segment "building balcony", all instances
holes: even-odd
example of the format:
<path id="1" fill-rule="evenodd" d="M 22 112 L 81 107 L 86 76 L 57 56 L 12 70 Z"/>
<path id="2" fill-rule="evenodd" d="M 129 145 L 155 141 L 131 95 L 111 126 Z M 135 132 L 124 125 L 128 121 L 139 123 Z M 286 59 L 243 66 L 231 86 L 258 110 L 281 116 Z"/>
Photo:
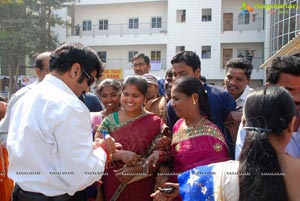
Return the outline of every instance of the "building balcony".
<path id="1" fill-rule="evenodd" d="M 132 69 L 132 62 L 127 59 L 123 58 L 125 59 L 105 59 L 107 60 L 103 61 L 104 67 L 106 69 Z M 167 66 L 166 58 L 163 58 L 159 61 L 151 62 L 151 71 L 154 70 L 152 71 L 166 70 Z"/>
<path id="2" fill-rule="evenodd" d="M 167 22 L 164 22 L 160 24 L 155 24 L 156 28 L 153 28 L 152 23 L 127 24 L 108 24 L 101 27 L 98 26 L 100 25 L 93 25 L 90 27 L 84 27 L 80 25 L 72 26 L 67 28 L 67 37 L 72 36 L 92 36 L 92 37 L 104 35 L 105 36 L 109 36 L 116 35 L 120 36 L 129 35 L 142 35 L 140 34 L 147 35 L 157 34 L 166 35 L 167 33 Z"/>
<path id="3" fill-rule="evenodd" d="M 242 19 L 223 19 L 222 25 L 223 23 L 222 30 L 223 31 L 240 31 L 240 32 L 252 30 L 260 31 L 264 29 L 264 19 L 262 18 L 254 18 L 250 19 L 246 19 L 248 20 Z"/>
<path id="4" fill-rule="evenodd" d="M 264 42 L 265 35 L 264 30 L 264 19 L 262 18 L 257 18 L 253 19 L 244 20 L 242 21 L 238 19 L 223 19 L 222 24 L 221 43 L 236 43 L 255 42 Z"/>

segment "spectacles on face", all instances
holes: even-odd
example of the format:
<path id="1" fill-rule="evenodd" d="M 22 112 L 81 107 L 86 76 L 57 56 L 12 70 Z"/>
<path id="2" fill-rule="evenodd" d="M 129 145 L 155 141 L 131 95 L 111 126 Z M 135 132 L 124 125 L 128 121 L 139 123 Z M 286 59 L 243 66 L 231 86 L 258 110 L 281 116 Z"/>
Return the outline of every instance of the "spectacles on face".
<path id="1" fill-rule="evenodd" d="M 134 68 L 139 67 L 146 65 L 146 63 L 138 63 L 136 64 L 132 64 L 133 69 Z"/>
<path id="2" fill-rule="evenodd" d="M 89 74 L 82 68 L 81 69 L 83 74 L 87 79 L 88 86 L 91 86 L 94 82 L 95 78 L 94 80 L 94 77 Z"/>

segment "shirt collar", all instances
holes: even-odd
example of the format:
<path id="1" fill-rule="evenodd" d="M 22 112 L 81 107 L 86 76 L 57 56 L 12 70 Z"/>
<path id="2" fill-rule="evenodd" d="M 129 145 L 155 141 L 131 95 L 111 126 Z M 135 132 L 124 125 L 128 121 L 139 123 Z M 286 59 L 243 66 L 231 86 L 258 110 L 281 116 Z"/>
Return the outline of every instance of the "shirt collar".
<path id="1" fill-rule="evenodd" d="M 244 90 L 240 97 L 237 98 L 236 101 L 237 106 L 243 106 L 244 103 L 248 95 L 253 89 L 251 88 L 247 85 Z"/>
<path id="2" fill-rule="evenodd" d="M 77 96 L 62 80 L 50 74 L 47 74 L 44 79 L 43 81 L 50 83 L 56 86 L 62 90 L 68 93 L 69 94 L 74 96 L 78 98 Z"/>

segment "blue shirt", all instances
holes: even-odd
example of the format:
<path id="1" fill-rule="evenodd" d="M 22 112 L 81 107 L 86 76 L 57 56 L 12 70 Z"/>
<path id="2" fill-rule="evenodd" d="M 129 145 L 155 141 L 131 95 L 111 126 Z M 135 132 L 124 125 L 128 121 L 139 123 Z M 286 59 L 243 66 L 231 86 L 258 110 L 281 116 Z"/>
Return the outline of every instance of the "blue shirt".
<path id="1" fill-rule="evenodd" d="M 103 109 L 100 102 L 99 98 L 94 94 L 90 92 L 89 92 L 87 93 L 86 93 L 83 99 L 85 104 L 88 108 L 90 112 L 99 112 L 103 110 Z"/>
<path id="2" fill-rule="evenodd" d="M 165 80 L 161 78 L 159 78 L 161 79 L 157 78 L 158 87 L 159 91 L 159 96 L 164 96 L 165 91 L 164 90 L 164 82 Z"/>

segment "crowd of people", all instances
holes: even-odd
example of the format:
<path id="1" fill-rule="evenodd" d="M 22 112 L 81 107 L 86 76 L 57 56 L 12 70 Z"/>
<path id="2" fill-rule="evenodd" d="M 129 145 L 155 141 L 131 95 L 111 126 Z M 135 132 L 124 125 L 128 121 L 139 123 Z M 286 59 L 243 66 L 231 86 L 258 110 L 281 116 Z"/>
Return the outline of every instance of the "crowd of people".
<path id="1" fill-rule="evenodd" d="M 124 201 L 153 200 L 157 201 L 186 200 L 262 200 L 300 200 L 300 145 L 299 122 L 300 96 L 300 59 L 294 56 L 277 57 L 267 69 L 267 82 L 265 86 L 251 89 L 250 84 L 253 67 L 250 61 L 244 58 L 234 58 L 227 62 L 223 88 L 206 83 L 205 77 L 201 73 L 201 62 L 199 56 L 194 51 L 183 51 L 175 54 L 163 80 L 150 73 L 151 66 L 149 57 L 142 53 L 135 55 L 132 61 L 133 74 L 125 78 L 123 82 L 113 79 L 103 79 L 97 87 L 97 94 L 89 93 L 89 88 L 103 73 L 103 64 L 93 50 L 80 44 L 64 44 L 52 52 L 46 52 L 37 56 L 35 67 L 38 81 L 16 92 L 7 103 L 0 101 L 1 107 L 0 137 L 1 141 L 0 159 L 0 201 L 41 201 L 45 200 L 62 201 Z"/>

